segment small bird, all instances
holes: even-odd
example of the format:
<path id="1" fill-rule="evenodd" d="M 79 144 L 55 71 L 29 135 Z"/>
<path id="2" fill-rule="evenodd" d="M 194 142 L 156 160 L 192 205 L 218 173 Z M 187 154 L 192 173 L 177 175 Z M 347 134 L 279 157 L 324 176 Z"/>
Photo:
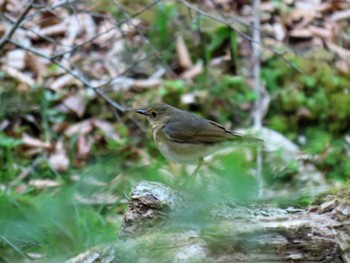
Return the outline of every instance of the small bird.
<path id="1" fill-rule="evenodd" d="M 203 163 L 204 158 L 223 147 L 223 143 L 228 141 L 250 143 L 261 143 L 262 140 L 248 136 L 244 136 L 229 130 L 218 123 L 203 118 L 188 112 L 179 109 L 164 103 L 158 103 L 147 108 L 136 110 L 137 113 L 145 115 L 153 130 L 153 138 L 157 147 L 165 158 L 172 162 L 186 164 L 198 164 L 193 174 L 196 174 Z"/>

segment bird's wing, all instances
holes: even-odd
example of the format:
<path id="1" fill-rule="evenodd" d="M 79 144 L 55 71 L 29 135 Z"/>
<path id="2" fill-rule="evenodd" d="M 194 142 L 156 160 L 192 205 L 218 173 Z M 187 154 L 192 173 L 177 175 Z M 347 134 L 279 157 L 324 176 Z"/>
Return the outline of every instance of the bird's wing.
<path id="1" fill-rule="evenodd" d="M 169 139 L 176 142 L 185 143 L 191 143 L 196 144 L 203 143 L 208 144 L 215 143 L 227 140 L 232 140 L 241 138 L 242 137 L 238 134 L 228 130 L 223 126 L 215 122 L 207 120 L 191 114 L 187 116 L 186 123 L 184 123 L 183 119 L 178 119 L 174 118 L 163 126 L 162 130 L 165 136 Z"/>

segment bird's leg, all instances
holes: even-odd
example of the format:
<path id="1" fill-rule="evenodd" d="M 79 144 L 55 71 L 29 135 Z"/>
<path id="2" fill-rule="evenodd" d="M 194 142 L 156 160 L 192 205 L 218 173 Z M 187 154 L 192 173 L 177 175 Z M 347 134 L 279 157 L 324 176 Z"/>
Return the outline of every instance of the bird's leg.
<path id="1" fill-rule="evenodd" d="M 204 163 L 204 159 L 202 158 L 200 158 L 197 166 L 191 175 L 191 177 L 194 181 L 196 177 L 199 171 L 199 170 L 203 164 Z"/>

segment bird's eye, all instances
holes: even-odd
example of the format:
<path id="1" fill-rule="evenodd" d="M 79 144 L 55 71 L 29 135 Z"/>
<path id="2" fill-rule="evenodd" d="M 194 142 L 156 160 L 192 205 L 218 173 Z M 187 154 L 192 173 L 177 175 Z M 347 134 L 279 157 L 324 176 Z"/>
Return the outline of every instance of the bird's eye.
<path id="1" fill-rule="evenodd" d="M 152 110 L 151 115 L 154 119 L 157 115 L 157 112 L 153 111 Z"/>

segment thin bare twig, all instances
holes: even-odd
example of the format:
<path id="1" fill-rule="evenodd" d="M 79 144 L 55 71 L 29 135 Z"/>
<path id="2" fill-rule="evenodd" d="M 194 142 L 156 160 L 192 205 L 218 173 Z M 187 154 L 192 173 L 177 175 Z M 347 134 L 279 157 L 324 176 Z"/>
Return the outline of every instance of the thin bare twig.
<path id="1" fill-rule="evenodd" d="M 92 86 L 89 80 L 74 70 L 72 70 L 68 68 L 61 63 L 47 55 L 33 48 L 25 46 L 12 40 L 9 40 L 9 42 L 17 47 L 32 53 L 40 57 L 50 61 L 77 79 L 82 83 L 83 83 L 85 87 L 92 89 L 100 96 L 108 102 L 109 104 L 117 109 L 122 112 L 125 112 L 129 110 L 120 105 L 109 98 L 97 87 Z"/>
<path id="2" fill-rule="evenodd" d="M 184 0 L 178 0 L 178 1 L 188 8 L 214 21 L 216 21 L 227 26 L 238 33 L 239 35 L 253 43 L 255 43 L 272 52 L 279 58 L 285 62 L 287 64 L 294 69 L 299 72 L 302 72 L 298 68 L 284 57 L 285 52 L 281 53 L 274 49 L 266 45 L 261 42 L 257 42 L 251 37 L 234 26 L 232 22 L 228 22 L 224 19 L 211 14 L 204 11 L 198 8 Z"/>
<path id="3" fill-rule="evenodd" d="M 114 77 L 103 83 L 98 86 L 94 87 L 97 88 L 101 88 L 108 85 L 112 83 L 122 76 L 126 74 L 131 70 L 137 66 L 139 64 L 144 61 L 148 60 L 150 58 L 150 54 L 149 56 L 145 56 L 145 57 L 139 60 L 123 71 L 122 73 L 118 74 L 118 76 Z"/>
<path id="4" fill-rule="evenodd" d="M 248 30 L 251 26 L 247 22 L 243 21 L 240 19 L 236 17 L 231 14 L 229 16 L 224 14 L 224 12 L 219 8 L 219 4 L 214 1 L 216 0 L 211 0 L 209 1 L 213 4 L 217 11 L 221 16 L 223 18 L 226 20 L 231 20 L 233 24 L 234 23 L 239 24 L 245 26 Z"/>
<path id="5" fill-rule="evenodd" d="M 137 32 L 145 39 L 147 39 L 144 33 L 137 28 L 132 22 L 132 18 L 135 17 L 135 14 L 139 15 L 140 14 L 160 1 L 161 0 L 157 0 L 151 3 L 147 6 L 146 5 L 147 9 L 143 8 L 141 13 L 139 11 L 132 15 L 129 14 L 122 6 L 117 0 L 112 0 L 113 2 L 117 7 L 123 14 L 127 19 L 125 20 L 133 27 L 135 27 Z M 170 73 L 174 76 L 176 75 L 169 66 L 169 65 L 163 62 L 162 56 L 159 52 L 159 51 L 155 49 L 152 45 L 149 45 L 151 50 L 163 66 L 163 67 L 167 69 L 169 73 Z"/>
<path id="6" fill-rule="evenodd" d="M 14 34 L 16 30 L 24 20 L 29 12 L 33 7 L 33 4 L 34 0 L 31 0 L 26 8 L 17 20 L 10 29 L 0 41 L 0 51 L 6 44 L 11 38 L 13 34 Z"/>
<path id="7" fill-rule="evenodd" d="M 52 38 L 39 33 L 35 30 L 26 26 L 22 25 L 21 25 L 17 28 L 21 28 L 23 29 L 31 32 L 40 38 L 58 46 L 62 46 L 65 47 L 68 45 L 65 45 L 56 41 Z M 0 14 L 0 18 L 1 18 L 12 25 L 16 23 L 13 19 L 6 16 L 5 14 L 1 13 Z"/>
<path id="8" fill-rule="evenodd" d="M 40 15 L 45 12 L 50 12 L 57 8 L 67 5 L 71 5 L 77 1 L 78 0 L 62 0 L 60 1 L 55 3 L 50 6 L 43 7 L 39 9 L 39 10 L 27 17 L 26 16 L 25 23 L 31 20 L 37 16 Z"/>
<path id="9" fill-rule="evenodd" d="M 96 39 L 105 34 L 109 33 L 109 32 L 121 27 L 124 24 L 129 22 L 135 17 L 139 15 L 147 10 L 157 3 L 163 0 L 157 0 L 155 1 L 150 3 L 140 10 L 133 14 L 127 16 L 127 19 L 124 20 L 118 23 L 117 24 L 117 25 L 110 28 L 98 34 L 97 34 L 86 41 L 80 44 L 75 46 L 70 49 L 59 53 L 53 56 L 54 59 L 57 59 L 65 55 L 66 54 L 71 53 L 71 54 L 88 44 L 93 42 Z"/>
<path id="10" fill-rule="evenodd" d="M 144 12 L 152 7 L 159 2 L 163 1 L 161 0 L 156 0 L 152 2 L 147 5 L 143 8 L 130 15 L 130 19 L 131 19 L 138 16 Z"/>
<path id="11" fill-rule="evenodd" d="M 65 55 L 66 54 L 72 54 L 77 50 L 80 48 L 81 48 L 88 44 L 93 42 L 93 41 L 101 36 L 110 32 L 117 29 L 117 27 L 112 27 L 108 29 L 95 35 L 86 41 L 80 44 L 75 46 L 70 49 L 59 53 L 52 56 L 52 59 L 58 59 Z"/>

